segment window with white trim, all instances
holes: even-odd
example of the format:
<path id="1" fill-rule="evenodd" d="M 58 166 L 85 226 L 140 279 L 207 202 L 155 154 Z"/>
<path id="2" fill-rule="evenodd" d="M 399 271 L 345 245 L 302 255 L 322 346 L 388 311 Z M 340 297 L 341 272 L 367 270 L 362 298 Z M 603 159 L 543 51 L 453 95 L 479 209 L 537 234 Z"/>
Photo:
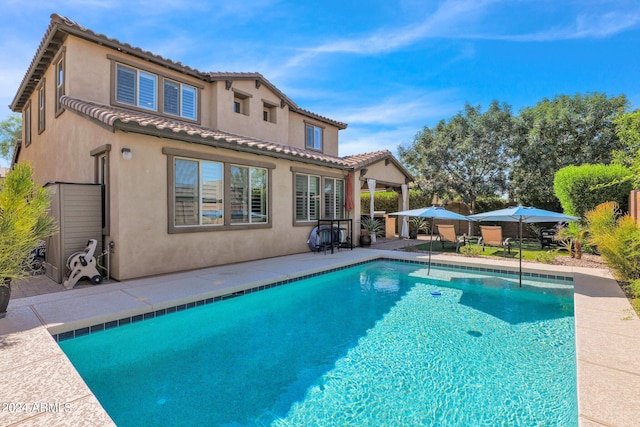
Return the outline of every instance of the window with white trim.
<path id="1" fill-rule="evenodd" d="M 230 165 L 230 194 L 231 224 L 243 224 L 266 223 L 268 219 L 267 212 L 267 192 L 268 187 L 267 183 L 268 173 L 267 169 L 235 165 Z"/>
<path id="2" fill-rule="evenodd" d="M 324 219 L 330 219 L 341 218 L 343 217 L 344 197 L 344 180 L 332 178 L 324 178 Z"/>
<path id="3" fill-rule="evenodd" d="M 305 124 L 305 131 L 306 147 L 310 149 L 322 151 L 323 128 L 317 126 L 309 124 Z"/>
<path id="4" fill-rule="evenodd" d="M 319 215 L 320 211 L 320 177 L 318 176 L 302 174 L 295 174 L 295 217 L 296 221 L 311 221 L 320 219 Z"/>
<path id="5" fill-rule="evenodd" d="M 222 225 L 224 208 L 223 191 L 223 163 L 208 161 L 174 158 L 174 210 L 175 226 L 212 225 Z"/>
<path id="6" fill-rule="evenodd" d="M 135 106 L 153 111 L 157 111 L 157 85 L 158 77 L 154 74 L 150 73 L 120 64 L 116 65 L 116 94 L 115 98 L 116 102 Z"/>
<path id="7" fill-rule="evenodd" d="M 163 109 L 164 113 L 178 116 L 193 120 L 196 120 L 197 116 L 197 90 L 195 87 L 170 80 L 164 79 L 163 87 L 164 87 L 163 95 L 164 99 L 163 104 Z"/>

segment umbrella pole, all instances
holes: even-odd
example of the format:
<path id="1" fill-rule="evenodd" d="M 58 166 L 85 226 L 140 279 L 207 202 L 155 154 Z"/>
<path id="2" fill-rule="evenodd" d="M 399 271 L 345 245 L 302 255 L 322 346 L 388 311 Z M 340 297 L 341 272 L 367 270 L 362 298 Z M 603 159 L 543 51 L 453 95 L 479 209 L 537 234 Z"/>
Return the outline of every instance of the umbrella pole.
<path id="1" fill-rule="evenodd" d="M 519 286 L 522 287 L 522 233 L 522 217 L 520 217 L 519 225 L 520 239 L 519 243 L 520 247 L 520 252 L 519 271 Z"/>
<path id="2" fill-rule="evenodd" d="M 432 219 L 431 224 L 431 231 L 430 248 L 429 252 L 428 271 L 428 276 L 430 273 L 431 259 L 431 255 L 433 243 L 433 232 L 434 222 L 434 218 L 430 218 Z"/>

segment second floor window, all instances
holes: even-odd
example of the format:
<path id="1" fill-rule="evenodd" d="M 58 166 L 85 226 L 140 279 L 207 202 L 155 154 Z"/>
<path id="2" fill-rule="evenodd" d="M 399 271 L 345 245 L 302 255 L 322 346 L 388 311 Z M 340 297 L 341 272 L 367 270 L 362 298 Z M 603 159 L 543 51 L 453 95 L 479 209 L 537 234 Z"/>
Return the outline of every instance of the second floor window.
<path id="1" fill-rule="evenodd" d="M 56 73 L 55 92 L 55 110 L 56 116 L 60 114 L 64 109 L 60 103 L 60 97 L 65 94 L 65 67 L 64 54 L 58 61 L 55 66 Z"/>
<path id="2" fill-rule="evenodd" d="M 323 128 L 309 124 L 306 124 L 306 148 L 322 151 Z"/>
<path id="3" fill-rule="evenodd" d="M 24 147 L 30 145 L 31 141 L 31 101 L 28 101 L 23 111 L 23 120 L 24 142 Z"/>
<path id="4" fill-rule="evenodd" d="M 38 91 L 38 133 L 45 131 L 46 117 L 45 113 L 46 113 L 45 85 L 46 83 L 44 77 L 40 84 Z"/>
<path id="5" fill-rule="evenodd" d="M 170 114 L 179 116 L 196 121 L 197 89 L 194 87 L 169 80 L 164 80 L 164 112 Z"/>
<path id="6" fill-rule="evenodd" d="M 120 103 L 127 104 L 154 111 L 157 111 L 157 76 L 147 72 L 118 64 L 116 76 L 116 101 Z"/>

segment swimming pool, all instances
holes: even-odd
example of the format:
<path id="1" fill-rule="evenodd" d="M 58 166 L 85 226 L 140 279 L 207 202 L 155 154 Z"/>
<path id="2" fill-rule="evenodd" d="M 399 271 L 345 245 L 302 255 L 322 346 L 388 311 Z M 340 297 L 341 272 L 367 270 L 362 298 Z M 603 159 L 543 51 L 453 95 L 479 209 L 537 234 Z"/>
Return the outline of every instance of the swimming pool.
<path id="1" fill-rule="evenodd" d="M 577 425 L 576 379 L 572 287 L 565 282 L 544 281 L 534 285 L 527 279 L 519 290 L 516 276 L 494 277 L 475 271 L 433 268 L 428 277 L 424 265 L 384 261 L 369 263 L 212 304 L 61 342 L 60 345 L 117 425 L 437 425 Z"/>

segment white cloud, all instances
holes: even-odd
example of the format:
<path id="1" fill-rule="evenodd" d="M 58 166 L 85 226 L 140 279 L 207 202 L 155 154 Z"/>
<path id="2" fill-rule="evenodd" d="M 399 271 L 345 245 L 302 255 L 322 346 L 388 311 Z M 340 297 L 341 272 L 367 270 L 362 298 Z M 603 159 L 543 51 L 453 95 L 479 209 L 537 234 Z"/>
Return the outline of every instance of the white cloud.
<path id="1" fill-rule="evenodd" d="M 388 53 L 413 45 L 427 39 L 438 39 L 442 38 L 462 40 L 500 40 L 522 42 L 607 37 L 638 26 L 640 22 L 640 11 L 630 8 L 623 4 L 619 6 L 620 10 L 603 10 L 589 14 L 581 13 L 569 24 L 559 25 L 537 32 L 522 34 L 502 34 L 493 30 L 494 23 L 484 18 L 496 19 L 492 13 L 501 10 L 509 17 L 510 7 L 517 8 L 517 4 L 503 0 L 446 0 L 436 11 L 421 22 L 411 25 L 378 29 L 370 34 L 332 40 L 302 49 L 284 63 L 283 68 L 295 68 L 312 62 L 313 58 L 319 55 L 340 53 L 344 54 L 373 55 Z M 500 9 L 492 7 L 500 4 L 504 6 Z"/>
<path id="2" fill-rule="evenodd" d="M 471 39 L 500 40 L 518 42 L 550 42 L 562 40 L 599 38 L 609 37 L 633 28 L 640 26 L 640 13 L 636 13 L 632 11 L 625 12 L 611 12 L 598 15 L 591 15 L 581 14 L 576 17 L 574 22 L 570 24 L 554 27 L 543 31 L 523 34 L 500 35 L 498 34 L 466 34 L 458 36 L 461 38 Z"/>
<path id="3" fill-rule="evenodd" d="M 387 149 L 397 156 L 397 149 L 399 145 L 407 145 L 411 143 L 416 134 L 419 129 L 409 126 L 383 130 L 374 130 L 367 128 L 349 128 L 340 132 L 340 139 L 339 156 L 345 156 L 377 151 Z"/>
<path id="4" fill-rule="evenodd" d="M 427 92 L 418 88 L 405 88 L 401 91 L 396 90 L 393 95 L 382 99 L 362 99 L 359 105 L 348 104 L 343 107 L 334 107 L 318 105 L 313 107 L 317 110 L 321 110 L 328 116 L 352 125 L 400 126 L 408 124 L 419 123 L 419 127 L 423 126 L 448 115 L 454 114 L 462 109 L 464 100 L 458 99 L 457 90 L 444 90 L 432 92 Z M 331 105 L 335 105 L 337 95 Z"/>

